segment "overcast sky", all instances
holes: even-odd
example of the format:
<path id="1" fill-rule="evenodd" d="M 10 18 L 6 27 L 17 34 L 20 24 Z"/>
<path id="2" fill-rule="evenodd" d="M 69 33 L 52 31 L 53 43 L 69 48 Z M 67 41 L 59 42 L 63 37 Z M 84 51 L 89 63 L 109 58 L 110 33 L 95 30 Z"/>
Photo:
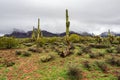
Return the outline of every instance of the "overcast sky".
<path id="1" fill-rule="evenodd" d="M 0 0 L 0 34 L 5 33 L 11 32 L 13 29 L 14 28 L 20 29 L 25 31 L 32 30 L 33 25 L 34 26 L 37 27 L 37 20 L 39 16 L 41 23 L 41 29 L 56 33 L 63 32 L 64 32 L 66 28 L 65 25 L 65 9 L 68 9 L 69 11 L 70 23 L 71 21 L 70 30 L 72 31 L 81 32 L 86 31 L 91 33 L 100 34 L 100 33 L 109 30 L 107 29 L 111 29 L 111 31 L 120 32 L 120 0 Z"/>

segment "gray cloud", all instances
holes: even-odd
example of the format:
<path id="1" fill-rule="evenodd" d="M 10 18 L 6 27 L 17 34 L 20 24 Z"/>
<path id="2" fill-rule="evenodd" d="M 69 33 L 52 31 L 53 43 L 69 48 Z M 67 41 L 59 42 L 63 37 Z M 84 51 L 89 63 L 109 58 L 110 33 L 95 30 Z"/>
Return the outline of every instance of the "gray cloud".
<path id="1" fill-rule="evenodd" d="M 40 17 L 41 23 L 41 29 L 47 30 L 53 32 L 64 32 L 65 30 L 65 10 L 66 8 L 69 9 L 69 13 L 71 24 L 71 25 L 70 29 L 74 31 L 80 32 L 81 31 L 88 31 L 92 33 L 98 34 L 109 29 L 116 32 L 120 32 L 120 27 L 119 29 L 120 23 L 120 4 L 119 6 L 120 0 L 0 0 L 0 33 L 6 33 L 11 32 L 13 28 L 16 28 L 21 29 L 27 31 L 27 30 L 31 30 L 33 26 L 37 26 L 37 18 Z"/>

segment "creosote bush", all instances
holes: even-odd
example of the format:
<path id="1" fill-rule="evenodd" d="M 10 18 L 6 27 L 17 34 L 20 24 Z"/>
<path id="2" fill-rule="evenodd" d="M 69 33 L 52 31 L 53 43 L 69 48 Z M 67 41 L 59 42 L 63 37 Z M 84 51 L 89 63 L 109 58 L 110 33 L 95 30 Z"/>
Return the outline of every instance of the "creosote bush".
<path id="1" fill-rule="evenodd" d="M 0 49 L 6 49 L 17 48 L 19 44 L 17 40 L 15 38 L 11 37 L 3 37 L 1 38 L 0 39 Z"/>
<path id="2" fill-rule="evenodd" d="M 120 45 L 118 45 L 116 49 L 117 53 L 120 53 Z"/>
<path id="3" fill-rule="evenodd" d="M 104 72 L 108 72 L 109 69 L 107 64 L 104 62 L 99 62 L 97 61 L 96 63 L 100 69 Z"/>
<path id="4" fill-rule="evenodd" d="M 120 58 L 114 57 L 111 58 L 106 60 L 106 62 L 112 65 L 120 66 Z"/>
<path id="5" fill-rule="evenodd" d="M 23 51 L 23 52 L 22 56 L 27 57 L 31 56 L 30 52 L 27 51 Z"/>
<path id="6" fill-rule="evenodd" d="M 46 62 L 50 61 L 54 59 L 54 56 L 50 54 L 49 55 L 45 55 L 40 58 L 40 59 L 42 62 Z"/>
<path id="7" fill-rule="evenodd" d="M 70 80 L 81 80 L 83 76 L 82 73 L 83 72 L 79 69 L 81 68 L 76 67 L 78 66 L 74 64 L 70 64 L 68 67 L 68 72 L 67 73 Z"/>
<path id="8" fill-rule="evenodd" d="M 15 53 L 15 55 L 21 55 L 22 53 L 22 51 L 18 51 L 18 49 Z"/>

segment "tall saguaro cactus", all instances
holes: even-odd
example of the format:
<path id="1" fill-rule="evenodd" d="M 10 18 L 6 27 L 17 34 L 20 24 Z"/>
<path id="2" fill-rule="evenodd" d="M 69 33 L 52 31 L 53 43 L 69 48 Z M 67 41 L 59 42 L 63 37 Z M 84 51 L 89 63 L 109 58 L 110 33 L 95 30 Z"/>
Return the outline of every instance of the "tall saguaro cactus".
<path id="1" fill-rule="evenodd" d="M 35 30 L 33 25 L 32 37 L 32 40 L 35 40 L 36 39 L 35 34 Z"/>
<path id="2" fill-rule="evenodd" d="M 38 17 L 38 24 L 37 35 L 37 41 L 41 36 L 42 38 L 40 27 L 40 19 Z"/>
<path id="3" fill-rule="evenodd" d="M 68 39 L 69 35 L 69 31 L 70 23 L 68 14 L 68 10 L 66 8 L 66 36 Z"/>

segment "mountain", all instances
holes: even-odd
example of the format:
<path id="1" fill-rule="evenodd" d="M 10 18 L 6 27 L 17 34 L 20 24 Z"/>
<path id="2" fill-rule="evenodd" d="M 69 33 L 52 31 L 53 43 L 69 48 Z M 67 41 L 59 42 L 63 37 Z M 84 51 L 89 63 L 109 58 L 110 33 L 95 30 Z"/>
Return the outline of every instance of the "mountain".
<path id="1" fill-rule="evenodd" d="M 108 32 L 104 32 L 99 35 L 102 37 L 107 37 L 108 36 Z M 113 32 L 109 32 L 113 35 L 118 36 L 117 33 Z"/>
<path id="2" fill-rule="evenodd" d="M 15 30 L 10 34 L 6 34 L 3 36 L 11 37 L 12 36 L 18 38 L 26 38 L 31 37 L 32 33 L 32 31 L 28 31 L 28 32 L 21 31 L 17 29 Z M 56 37 L 54 36 L 58 37 L 62 37 L 66 35 L 66 33 L 65 32 L 61 33 L 53 33 L 43 30 L 42 31 L 42 35 L 46 37 Z M 83 36 L 92 36 L 92 34 L 85 32 L 81 33 L 73 32 L 75 31 L 70 31 L 70 34 L 77 34 Z"/>

